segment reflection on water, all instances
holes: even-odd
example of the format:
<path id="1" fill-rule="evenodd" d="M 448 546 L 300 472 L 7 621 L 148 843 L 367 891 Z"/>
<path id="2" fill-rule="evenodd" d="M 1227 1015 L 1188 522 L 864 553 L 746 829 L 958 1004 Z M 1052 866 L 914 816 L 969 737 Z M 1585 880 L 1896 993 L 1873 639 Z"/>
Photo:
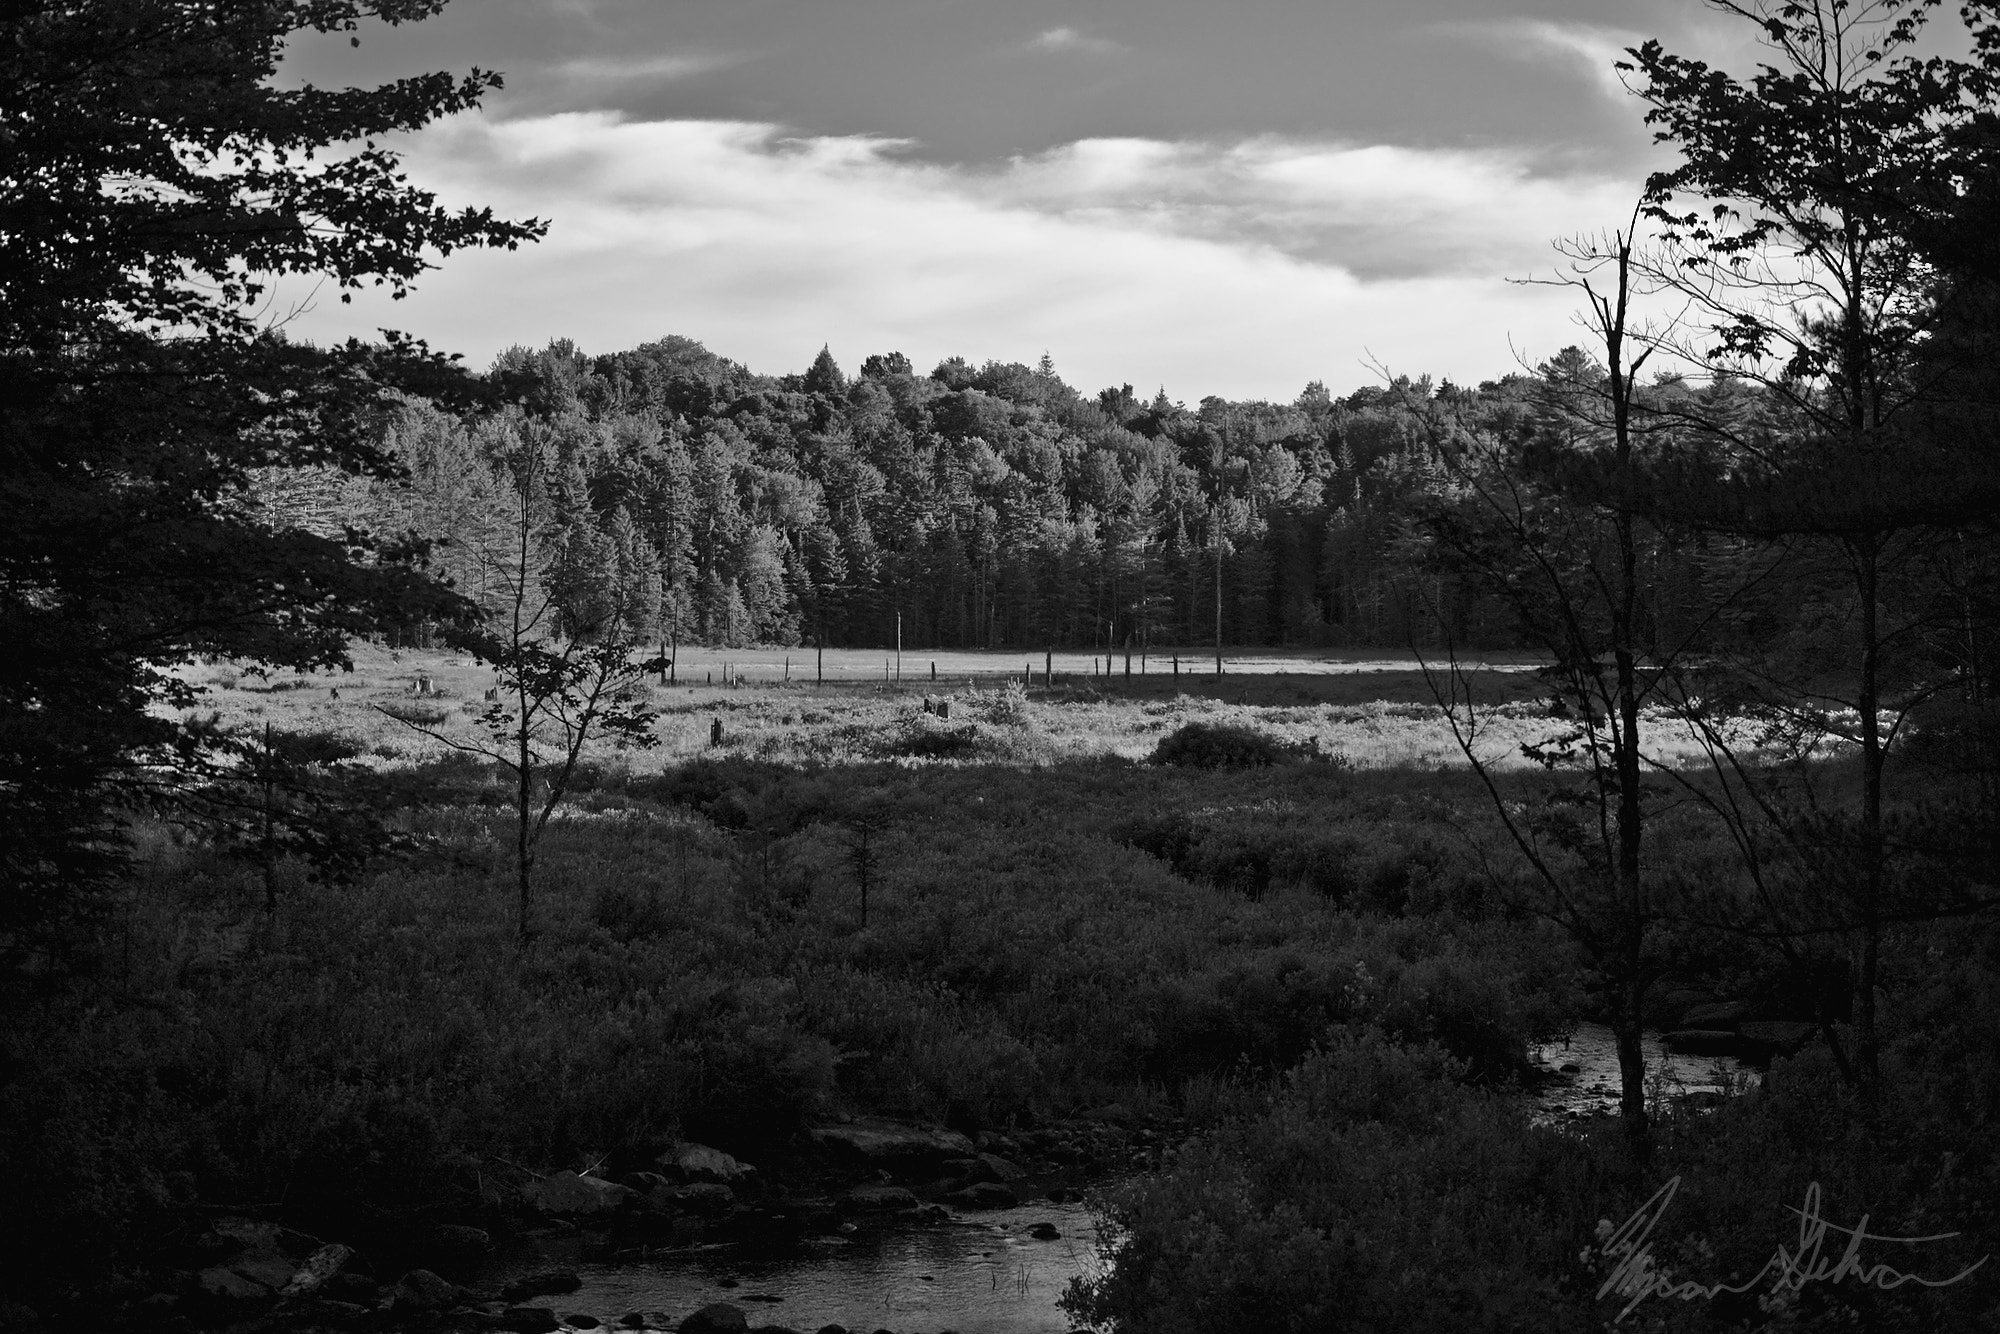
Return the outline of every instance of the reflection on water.
<path id="1" fill-rule="evenodd" d="M 906 1217 L 861 1218 L 861 1230 L 849 1237 L 815 1238 L 785 1255 L 761 1255 L 727 1245 L 662 1259 L 577 1266 L 583 1288 L 558 1299 L 536 1299 L 566 1312 L 589 1313 L 608 1323 L 629 1311 L 661 1312 L 674 1325 L 691 1312 L 716 1301 L 743 1307 L 752 1326 L 774 1324 L 808 1332 L 835 1323 L 864 1334 L 883 1328 L 902 1334 L 1063 1334 L 1071 1325 L 1055 1304 L 1073 1276 L 1100 1274 L 1105 1256 L 1094 1221 L 1083 1204 L 1042 1200 L 1012 1209 L 953 1215 L 949 1222 L 919 1226 Z M 1616 1111 L 1620 1081 L 1614 1035 L 1602 1025 L 1585 1024 L 1568 1041 L 1541 1045 L 1531 1055 L 1553 1078 L 1533 1095 L 1539 1120 L 1549 1122 Z M 1651 1095 L 1660 1099 L 1737 1091 L 1758 1081 L 1757 1071 L 1732 1058 L 1674 1055 L 1650 1032 L 1645 1037 Z M 1051 1224 L 1061 1236 L 1040 1241 L 1029 1234 L 1039 1224 Z M 544 1261 L 569 1258 L 545 1251 Z"/>
<path id="2" fill-rule="evenodd" d="M 955 1216 L 948 1222 L 922 1227 L 892 1220 L 864 1221 L 856 1235 L 813 1240 L 799 1253 L 761 1259 L 728 1246 L 666 1261 L 579 1266 L 582 1289 L 557 1299 L 538 1298 L 564 1312 L 585 1312 L 611 1323 L 628 1310 L 659 1311 L 677 1321 L 708 1303 L 729 1302 L 745 1309 L 751 1325 L 775 1324 L 809 1332 L 833 1322 L 858 1331 L 957 1331 L 961 1334 L 1059 1334 L 1071 1325 L 1054 1304 L 1073 1276 L 1098 1273 L 1101 1251 L 1093 1221 L 1082 1204 L 1041 1201 L 1020 1207 Z M 1039 1241 L 1028 1234 L 1040 1223 L 1052 1224 L 1061 1236 Z"/>
<path id="3" fill-rule="evenodd" d="M 1535 1093 L 1538 1120 L 1549 1121 L 1616 1111 L 1619 1102 L 1621 1082 L 1615 1038 L 1608 1026 L 1583 1023 L 1566 1044 L 1560 1041 L 1531 1048 L 1531 1058 L 1558 1077 Z M 1668 1099 L 1700 1094 L 1723 1095 L 1758 1084 L 1760 1073 L 1732 1057 L 1700 1056 L 1670 1053 L 1659 1041 L 1659 1033 L 1649 1031 L 1643 1036 L 1650 1099 Z M 1561 1073 L 1564 1065 L 1579 1067 L 1574 1073 Z"/>

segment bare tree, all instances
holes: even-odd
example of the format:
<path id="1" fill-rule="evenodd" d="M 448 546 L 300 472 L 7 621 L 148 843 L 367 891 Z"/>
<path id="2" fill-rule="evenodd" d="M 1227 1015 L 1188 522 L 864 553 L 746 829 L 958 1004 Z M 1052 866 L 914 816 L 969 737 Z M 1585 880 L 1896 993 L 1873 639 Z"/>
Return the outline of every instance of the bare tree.
<path id="1" fill-rule="evenodd" d="M 469 739 L 420 720 L 398 719 L 453 749 L 490 760 L 510 777 L 515 799 L 514 866 L 518 904 L 517 939 L 522 948 L 532 941 L 533 876 L 541 840 L 551 817 L 570 789 L 587 743 L 594 736 L 607 737 L 619 748 L 656 746 L 656 712 L 648 702 L 644 678 L 664 665 L 658 655 L 647 659 L 621 599 L 595 600 L 595 616 L 581 607 L 562 605 L 544 577 L 550 538 L 541 515 L 548 443 L 532 433 L 517 436 L 512 461 L 515 500 L 507 547 L 498 556 L 495 583 L 504 590 L 504 607 L 497 626 L 477 636 L 472 645 L 479 658 L 495 667 L 497 683 L 478 722 L 484 736 Z"/>

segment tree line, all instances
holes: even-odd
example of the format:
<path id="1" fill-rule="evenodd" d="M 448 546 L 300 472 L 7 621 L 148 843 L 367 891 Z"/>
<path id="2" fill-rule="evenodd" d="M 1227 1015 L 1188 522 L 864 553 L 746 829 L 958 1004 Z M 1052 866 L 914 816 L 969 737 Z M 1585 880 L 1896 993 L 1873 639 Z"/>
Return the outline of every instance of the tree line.
<path id="1" fill-rule="evenodd" d="M 385 417 L 379 439 L 408 476 L 366 486 L 336 474 L 272 473 L 259 492 L 272 524 L 356 525 L 425 543 L 430 570 L 478 603 L 491 598 L 495 546 L 524 487 L 533 490 L 547 578 L 578 606 L 620 605 L 629 635 L 733 646 L 755 643 L 873 646 L 894 640 L 940 647 L 1051 646 L 1142 649 L 1231 644 L 1345 647 L 1462 641 L 1497 647 L 1520 642 L 1506 606 L 1451 572 L 1426 565 L 1418 502 L 1449 487 L 1449 473 L 1409 401 L 1519 403 L 1584 355 L 1572 348 L 1549 365 L 1468 390 L 1401 378 L 1336 397 L 1315 380 L 1290 404 L 1205 397 L 1196 408 L 1121 386 L 1088 397 L 1063 381 L 1045 354 L 1038 366 L 952 358 L 921 374 L 898 352 L 868 356 L 850 378 L 825 348 L 803 374 L 759 375 L 685 337 L 671 336 L 629 351 L 589 357 L 568 340 L 504 352 L 485 375 L 486 405 L 463 415 L 412 399 Z"/>

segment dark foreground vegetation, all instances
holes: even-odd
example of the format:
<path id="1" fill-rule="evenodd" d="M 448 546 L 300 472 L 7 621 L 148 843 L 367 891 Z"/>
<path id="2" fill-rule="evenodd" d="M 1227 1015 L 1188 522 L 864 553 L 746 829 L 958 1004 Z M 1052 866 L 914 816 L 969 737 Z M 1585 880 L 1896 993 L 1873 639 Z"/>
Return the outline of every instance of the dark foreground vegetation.
<path id="1" fill-rule="evenodd" d="M 918 699 L 768 689 L 751 702 L 777 718 L 817 708 L 822 732 L 867 731 L 885 758 L 828 765 L 748 758 L 743 743 L 648 769 L 608 760 L 587 770 L 544 846 L 534 942 L 516 946 L 503 778 L 463 761 L 387 769 L 366 785 L 410 848 L 338 887 L 312 883 L 305 860 L 282 860 L 273 901 L 263 865 L 161 824 L 134 827 L 143 867 L 106 906 L 87 971 L 15 1013 L 0 1101 L 12 1301 L 125 1326 L 240 1321 L 271 1303 L 204 1295 L 196 1272 L 228 1260 L 212 1229 L 245 1216 L 353 1245 L 386 1299 L 406 1268 L 475 1279 L 489 1239 L 575 1216 L 597 1254 L 804 1226 L 868 1173 L 831 1158 L 810 1133 L 859 1114 L 979 1136 L 1032 1168 L 1156 1169 L 1113 1191 L 1105 1205 L 1127 1238 L 1113 1270 L 1071 1298 L 1076 1317 L 1123 1330 L 1596 1329 L 1623 1304 L 1597 1295 L 1611 1262 L 1582 1256 L 1671 1176 L 1683 1181 L 1654 1249 L 1678 1281 L 1747 1280 L 1780 1243 L 1797 1250 L 1796 1207 L 1816 1180 L 1827 1220 L 1893 1236 L 1962 1235 L 1916 1248 L 1870 1243 L 1864 1258 L 1939 1278 L 2000 1247 L 1990 1126 L 2000 1107 L 2000 942 L 1985 925 L 1915 923 L 1886 941 L 1883 1083 L 1870 1100 L 1844 1084 L 1821 1043 L 1775 1063 L 1763 1085 L 1708 1111 L 1656 1096 L 1653 1159 L 1634 1162 L 1616 1119 L 1530 1125 L 1528 1042 L 1604 1012 L 1587 958 L 1493 871 L 1506 854 L 1472 773 L 1355 765 L 1291 750 L 1244 724 L 1169 726 L 1151 764 L 1124 759 L 899 758 Z M 1700 1330 L 1797 1320 L 1807 1327 L 1978 1329 L 2000 1295 L 1984 1269 L 1954 1287 L 1881 1293 L 1849 1281 L 1691 1304 L 1647 1299 L 1640 1314 Z M 1758 941 L 1689 924 L 1675 931 L 1649 1017 L 1664 1028 L 1699 1000 L 1739 1000 L 1757 1016 L 1811 1020 L 1847 1003 Z M 552 1173 L 639 1186 L 687 1141 L 754 1163 L 764 1180 L 613 1209 L 535 1205 Z M 952 719 L 1031 738 L 1079 699 L 961 692 Z M 1727 851 L 1690 820 L 1648 869 L 1697 882 Z M 281 1328 L 360 1319 L 345 1308 L 295 1302 L 275 1317 Z M 1528 801 L 1546 780 L 1519 771 L 1501 782 Z"/>

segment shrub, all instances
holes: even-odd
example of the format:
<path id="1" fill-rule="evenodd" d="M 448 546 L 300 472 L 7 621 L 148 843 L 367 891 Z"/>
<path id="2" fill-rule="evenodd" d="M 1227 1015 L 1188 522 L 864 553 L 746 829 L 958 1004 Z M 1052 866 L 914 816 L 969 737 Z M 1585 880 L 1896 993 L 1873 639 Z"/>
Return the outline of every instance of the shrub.
<path id="1" fill-rule="evenodd" d="M 955 726 L 925 712 L 901 719 L 891 734 L 877 743 L 876 752 L 886 757 L 936 758 L 969 758 L 980 750 L 980 730 L 977 724 L 969 723 Z"/>
<path id="2" fill-rule="evenodd" d="M 1153 764 L 1210 769 L 1228 769 L 1262 767 L 1283 763 L 1296 758 L 1296 752 L 1278 740 L 1254 729 L 1238 725 L 1191 722 L 1160 739 L 1150 757 Z"/>
<path id="3" fill-rule="evenodd" d="M 1455 1064 L 1435 1049 L 1404 1049 L 1372 1031 L 1342 1031 L 1294 1070 L 1271 1105 L 1191 1141 L 1166 1170 L 1112 1192 L 1108 1213 L 1120 1241 L 1110 1267 L 1094 1279 L 1074 1280 L 1061 1305 L 1082 1324 L 1158 1334 L 1276 1334 L 1334 1329 L 1514 1331 L 1597 1330 L 1589 1293 L 1568 1280 L 1600 1200 L 1616 1197 L 1590 1170 L 1590 1154 L 1551 1132 L 1530 1130 L 1519 1108 L 1459 1086 Z"/>

